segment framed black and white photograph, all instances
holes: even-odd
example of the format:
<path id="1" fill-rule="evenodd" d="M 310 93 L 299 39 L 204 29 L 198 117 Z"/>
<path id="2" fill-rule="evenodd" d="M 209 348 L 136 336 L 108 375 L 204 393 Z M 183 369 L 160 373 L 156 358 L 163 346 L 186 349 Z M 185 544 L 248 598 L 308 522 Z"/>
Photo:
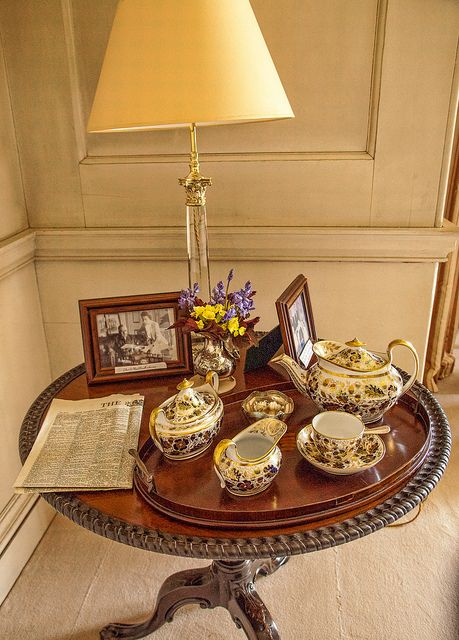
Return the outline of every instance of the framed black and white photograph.
<path id="1" fill-rule="evenodd" d="M 113 298 L 83 300 L 79 302 L 86 365 L 88 379 L 91 383 L 166 375 L 187 374 L 192 371 L 192 363 L 190 337 L 183 334 L 180 328 L 169 329 L 178 319 L 181 312 L 178 306 L 179 292 Z"/>
<path id="2" fill-rule="evenodd" d="M 313 344 L 317 340 L 308 286 L 306 278 L 300 274 L 295 279 L 276 301 L 276 307 L 281 330 L 285 353 L 291 357 L 297 362 L 307 368 L 313 356 Z"/>

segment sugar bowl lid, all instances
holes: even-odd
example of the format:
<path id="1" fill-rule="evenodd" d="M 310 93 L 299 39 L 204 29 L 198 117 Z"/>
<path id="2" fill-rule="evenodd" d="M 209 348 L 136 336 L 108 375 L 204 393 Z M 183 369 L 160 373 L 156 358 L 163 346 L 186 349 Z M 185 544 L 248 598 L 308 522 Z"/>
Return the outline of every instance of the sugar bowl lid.
<path id="1" fill-rule="evenodd" d="M 194 382 L 185 378 L 177 387 L 178 392 L 164 408 L 164 411 L 167 421 L 173 425 L 183 425 L 202 420 L 214 407 L 218 399 L 215 393 L 208 391 L 199 391 L 193 388 Z"/>
<path id="2" fill-rule="evenodd" d="M 356 338 L 343 344 L 336 341 L 326 340 L 320 341 L 314 344 L 313 349 L 315 354 L 320 358 L 345 369 L 358 372 L 369 372 L 378 370 L 385 366 L 389 361 L 386 355 L 371 352 L 364 348 L 367 345 Z"/>

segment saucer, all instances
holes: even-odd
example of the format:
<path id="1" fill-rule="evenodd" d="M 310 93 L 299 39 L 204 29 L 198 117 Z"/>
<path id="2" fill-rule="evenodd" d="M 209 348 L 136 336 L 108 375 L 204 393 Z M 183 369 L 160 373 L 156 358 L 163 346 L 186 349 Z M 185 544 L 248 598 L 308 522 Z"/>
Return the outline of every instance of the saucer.
<path id="1" fill-rule="evenodd" d="M 349 475 L 369 469 L 375 465 L 384 457 L 386 449 L 383 441 L 378 435 L 372 434 L 363 435 L 360 443 L 355 453 L 348 460 L 331 462 L 325 459 L 317 449 L 312 436 L 312 425 L 308 424 L 297 435 L 297 447 L 302 456 L 311 464 L 317 468 L 325 472 L 336 475 Z"/>

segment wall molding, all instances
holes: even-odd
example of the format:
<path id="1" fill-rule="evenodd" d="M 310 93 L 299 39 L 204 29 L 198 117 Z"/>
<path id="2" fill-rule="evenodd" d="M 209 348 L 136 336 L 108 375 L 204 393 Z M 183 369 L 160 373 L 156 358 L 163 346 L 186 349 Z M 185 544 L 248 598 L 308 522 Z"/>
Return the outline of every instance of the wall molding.
<path id="1" fill-rule="evenodd" d="M 339 160 L 372 161 L 374 157 L 365 151 L 340 151 L 318 152 L 272 152 L 223 153 L 199 153 L 200 161 L 208 163 L 223 162 L 263 162 L 284 161 L 288 162 L 297 161 L 328 161 Z M 137 164 L 172 163 L 184 165 L 189 163 L 189 154 L 169 154 L 129 155 L 115 154 L 117 155 L 87 156 L 79 164 L 86 165 Z"/>
<path id="2" fill-rule="evenodd" d="M 71 0 L 61 0 L 61 10 L 63 22 L 65 45 L 66 43 L 69 79 L 71 90 L 71 94 L 75 136 L 79 160 L 83 158 L 87 155 L 86 142 L 86 132 L 82 106 L 76 49 L 75 43 L 72 5 Z"/>
<path id="3" fill-rule="evenodd" d="M 368 125 L 366 151 L 369 156 L 374 158 L 375 154 L 381 87 L 382 69 L 386 28 L 388 0 L 378 0 L 377 13 L 375 29 L 371 84 L 369 104 Z"/>
<path id="4" fill-rule="evenodd" d="M 399 262 L 430 263 L 445 262 L 459 240 L 459 228 L 446 220 L 442 228 L 297 227 L 209 227 L 210 258 L 215 261 L 334 262 Z M 27 230 L 0 243 L 0 279 L 6 277 L 34 261 L 183 261 L 187 259 L 185 227 L 157 227 L 151 228 L 68 229 L 64 228 Z"/>
<path id="5" fill-rule="evenodd" d="M 457 134 L 459 101 L 459 40 L 456 51 L 456 61 L 452 83 L 450 101 L 447 121 L 440 178 L 438 192 L 435 226 L 441 227 L 444 218 L 446 202 L 452 166 L 454 159 L 453 155 L 455 142 Z"/>
<path id="6" fill-rule="evenodd" d="M 35 256 L 35 232 L 28 230 L 16 235 L 10 238 L 0 242 L 0 279 L 8 276 L 32 262 Z"/>
<path id="7" fill-rule="evenodd" d="M 446 222 L 443 228 L 347 228 L 325 227 L 216 227 L 208 229 L 211 259 L 215 261 L 326 262 L 400 262 L 429 263 L 445 262 L 449 253 L 453 251 L 459 238 L 459 228 Z M 174 261 L 186 260 L 185 228 L 159 227 L 138 229 L 64 229 L 36 230 L 36 260 L 43 261 L 137 261 L 143 260 Z"/>
<path id="8" fill-rule="evenodd" d="M 0 560 L 3 555 L 34 507 L 39 498 L 38 494 L 13 494 L 0 513 Z"/>

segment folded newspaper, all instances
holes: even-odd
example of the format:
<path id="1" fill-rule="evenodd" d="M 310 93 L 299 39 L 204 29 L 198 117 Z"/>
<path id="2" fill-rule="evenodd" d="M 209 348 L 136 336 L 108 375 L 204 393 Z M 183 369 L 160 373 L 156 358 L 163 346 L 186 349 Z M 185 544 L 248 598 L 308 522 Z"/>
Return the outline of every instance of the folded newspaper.
<path id="1" fill-rule="evenodd" d="M 133 472 L 135 461 L 128 452 L 130 448 L 137 449 L 144 397 L 138 394 L 129 395 L 115 394 L 107 397 L 74 401 L 57 399 L 53 400 L 31 451 L 14 485 L 15 493 L 77 491 L 92 491 L 131 488 L 133 483 Z"/>

